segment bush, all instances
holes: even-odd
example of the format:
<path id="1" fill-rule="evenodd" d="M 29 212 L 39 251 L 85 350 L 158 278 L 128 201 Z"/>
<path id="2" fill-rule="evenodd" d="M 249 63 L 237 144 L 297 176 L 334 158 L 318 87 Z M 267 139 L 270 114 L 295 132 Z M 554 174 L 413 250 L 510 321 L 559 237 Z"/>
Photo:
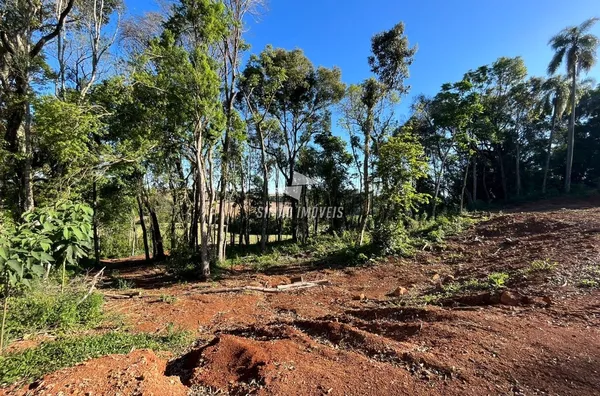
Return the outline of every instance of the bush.
<path id="1" fill-rule="evenodd" d="M 6 320 L 7 339 L 13 339 L 18 338 L 30 333 L 43 332 L 61 333 L 76 328 L 89 328 L 98 324 L 102 319 L 103 298 L 101 294 L 93 293 L 80 303 L 87 291 L 67 290 L 62 294 L 57 287 L 37 287 L 27 294 L 9 299 L 9 307 Z"/>
<path id="2" fill-rule="evenodd" d="M 120 332 L 114 332 L 98 335 L 79 337 L 70 337 L 55 341 L 43 343 L 36 347 L 4 356 L 0 356 L 0 386 L 5 386 L 21 380 L 31 381 L 48 373 L 78 364 L 86 360 L 112 354 L 122 354 L 130 352 L 133 348 L 144 349 L 178 351 L 191 342 L 190 335 L 186 332 L 170 330 L 168 334 L 163 336 L 152 334 L 132 334 Z"/>
<path id="3" fill-rule="evenodd" d="M 375 229 L 372 234 L 372 246 L 375 253 L 379 255 L 410 255 L 413 251 L 407 231 L 402 224 L 386 223 Z"/>

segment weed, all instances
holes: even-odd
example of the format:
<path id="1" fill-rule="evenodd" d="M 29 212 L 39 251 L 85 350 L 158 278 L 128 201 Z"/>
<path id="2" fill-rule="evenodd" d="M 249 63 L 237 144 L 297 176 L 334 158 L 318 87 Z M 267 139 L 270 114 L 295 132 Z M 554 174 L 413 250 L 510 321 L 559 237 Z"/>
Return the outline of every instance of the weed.
<path id="1" fill-rule="evenodd" d="M 579 287 L 586 288 L 596 288 L 600 286 L 600 285 L 596 280 L 590 279 L 584 279 L 579 282 Z"/>
<path id="2" fill-rule="evenodd" d="M 545 272 L 551 272 L 555 270 L 558 265 L 558 262 L 553 262 L 547 259 L 542 260 L 536 260 L 532 262 L 525 272 L 529 274 Z"/>
<path id="3" fill-rule="evenodd" d="M 31 333 L 42 332 L 60 333 L 79 328 L 90 328 L 100 323 L 102 317 L 103 296 L 97 293 L 92 293 L 84 301 L 85 291 L 69 290 L 61 293 L 57 287 L 46 285 L 37 288 L 26 295 L 10 298 L 8 315 L 6 321 L 6 326 L 8 339 L 15 339 Z"/>
<path id="4" fill-rule="evenodd" d="M 160 301 L 166 303 L 171 304 L 173 304 L 177 301 L 177 297 L 169 295 L 163 294 L 161 294 L 161 296 L 159 298 Z"/>
<path id="5" fill-rule="evenodd" d="M 509 274 L 505 273 L 501 272 L 503 273 L 493 273 L 489 275 L 488 276 L 488 282 L 489 286 L 493 289 L 499 289 L 505 287 L 506 283 L 509 278 Z"/>
<path id="6" fill-rule="evenodd" d="M 153 334 L 133 334 L 121 332 L 113 332 L 100 335 L 77 337 L 69 337 L 54 341 L 43 343 L 36 347 L 13 353 L 0 357 L 0 385 L 4 386 L 22 380 L 30 381 L 57 370 L 75 365 L 89 359 L 111 354 L 121 354 L 130 352 L 132 348 L 177 351 L 190 343 L 191 339 L 189 333 L 181 331 L 171 331 L 165 335 L 161 336 Z"/>
<path id="7" fill-rule="evenodd" d="M 116 289 L 120 289 L 121 290 L 134 288 L 135 286 L 134 282 L 130 280 L 123 278 L 118 277 L 114 279 L 114 284 Z"/>

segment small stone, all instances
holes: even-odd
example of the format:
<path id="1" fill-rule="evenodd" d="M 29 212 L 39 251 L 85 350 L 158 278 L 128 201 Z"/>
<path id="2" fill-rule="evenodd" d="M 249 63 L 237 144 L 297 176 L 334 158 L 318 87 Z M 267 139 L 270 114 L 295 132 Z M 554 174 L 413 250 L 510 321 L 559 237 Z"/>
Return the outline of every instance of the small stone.
<path id="1" fill-rule="evenodd" d="M 500 303 L 504 305 L 512 306 L 516 306 L 520 304 L 521 300 L 516 294 L 512 292 L 507 290 L 502 293 L 500 299 Z"/>
<path id="2" fill-rule="evenodd" d="M 389 294 L 389 296 L 399 297 L 404 295 L 408 293 L 408 291 L 406 288 L 402 287 L 399 287 Z"/>
<path id="3" fill-rule="evenodd" d="M 432 281 L 437 282 L 438 282 L 442 279 L 441 278 L 440 274 L 436 274 L 432 277 Z"/>

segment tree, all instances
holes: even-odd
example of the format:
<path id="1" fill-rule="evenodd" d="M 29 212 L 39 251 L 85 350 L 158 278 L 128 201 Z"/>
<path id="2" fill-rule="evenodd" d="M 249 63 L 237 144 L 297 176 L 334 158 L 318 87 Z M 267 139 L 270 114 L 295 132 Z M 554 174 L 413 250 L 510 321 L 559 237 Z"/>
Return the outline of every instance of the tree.
<path id="1" fill-rule="evenodd" d="M 397 101 L 397 97 L 408 92 L 409 88 L 404 85 L 404 80 L 409 77 L 408 67 L 412 64 L 414 55 L 417 47 L 410 47 L 408 40 L 404 33 L 404 25 L 401 21 L 391 29 L 375 35 L 371 41 L 372 55 L 367 59 L 372 72 L 376 75 L 377 79 L 371 78 L 363 82 L 360 88 L 355 87 L 350 89 L 357 93 L 360 92 L 360 100 L 356 100 L 359 96 L 354 94 L 355 100 L 350 99 L 345 106 L 344 112 L 347 126 L 353 123 L 359 127 L 363 135 L 363 168 L 362 172 L 363 198 L 363 207 L 357 244 L 362 245 L 369 215 L 371 211 L 371 179 L 370 174 L 372 137 L 375 132 L 376 118 L 376 108 L 386 100 Z"/>
<path id="2" fill-rule="evenodd" d="M 550 161 L 552 154 L 552 147 L 557 126 L 560 123 L 570 101 L 570 90 L 568 78 L 564 76 L 553 76 L 545 81 L 542 86 L 543 94 L 541 103 L 546 107 L 550 107 L 552 112 L 551 121 L 551 126 L 547 146 L 542 188 L 542 194 L 546 194 L 548 176 L 550 165 Z"/>
<path id="3" fill-rule="evenodd" d="M 18 208 L 23 212 L 30 210 L 34 207 L 32 168 L 32 140 L 30 124 L 30 84 L 33 72 L 47 68 L 42 56 L 42 51 L 45 46 L 59 35 L 76 0 L 68 0 L 58 14 L 52 1 L 21 1 L 1 2 L 0 7 L 0 84 L 2 88 L 2 101 L 7 104 L 6 112 L 5 143 L 15 162 L 14 167 L 19 188 Z"/>
<path id="4" fill-rule="evenodd" d="M 271 117 L 269 113 L 278 91 L 285 80 L 285 70 L 277 67 L 271 62 L 273 49 L 269 47 L 258 56 L 252 56 L 243 72 L 242 77 L 239 83 L 239 88 L 245 104 L 251 116 L 249 123 L 256 132 L 252 143 L 258 143 L 261 157 L 261 167 L 263 179 L 262 196 L 262 205 L 263 211 L 261 230 L 261 251 L 265 251 L 266 247 L 268 219 L 268 213 L 266 209 L 269 204 L 269 194 L 268 189 L 269 177 L 268 150 L 268 138 L 278 132 L 278 126 L 276 120 Z"/>
<path id="5" fill-rule="evenodd" d="M 595 64 L 597 60 L 597 50 L 600 45 L 600 38 L 588 32 L 599 19 L 597 18 L 592 18 L 585 21 L 578 26 L 571 26 L 564 29 L 550 39 L 549 44 L 554 52 L 553 57 L 548 67 L 548 74 L 554 75 L 563 62 L 566 67 L 568 76 L 571 80 L 571 114 L 567 142 L 567 154 L 565 184 L 565 192 L 570 193 L 573 161 L 574 144 L 576 111 L 576 102 L 577 80 L 582 71 L 587 73 Z"/>
<path id="6" fill-rule="evenodd" d="M 318 131 L 319 121 L 326 113 L 327 108 L 341 100 L 344 94 L 345 86 L 341 81 L 341 72 L 338 68 L 328 69 L 323 67 L 315 68 L 301 50 L 287 51 L 283 49 L 273 49 L 268 46 L 261 56 L 261 62 L 268 62 L 270 66 L 264 69 L 265 74 L 262 78 L 266 80 L 279 79 L 283 72 L 285 79 L 275 92 L 274 98 L 268 110 L 269 115 L 276 120 L 280 133 L 277 139 L 272 139 L 273 146 L 268 150 L 276 158 L 278 167 L 285 176 L 287 186 L 293 186 L 295 169 L 299 152 L 306 147 Z M 292 200 L 292 237 L 293 241 L 298 241 L 298 217 L 297 202 Z"/>
<path id="7" fill-rule="evenodd" d="M 232 136 L 236 131 L 236 125 L 239 117 L 234 106 L 238 93 L 236 89 L 242 52 L 248 48 L 242 37 L 245 25 L 245 18 L 247 14 L 255 13 L 264 2 L 263 0 L 223 0 L 228 16 L 228 34 L 224 35 L 219 46 L 221 61 L 223 84 L 223 107 L 226 120 L 225 129 L 222 140 L 221 171 L 219 199 L 219 217 L 217 241 L 217 261 L 222 262 L 225 258 L 226 247 L 225 228 L 225 207 L 226 193 L 229 182 L 229 161 L 231 154 L 230 149 Z"/>

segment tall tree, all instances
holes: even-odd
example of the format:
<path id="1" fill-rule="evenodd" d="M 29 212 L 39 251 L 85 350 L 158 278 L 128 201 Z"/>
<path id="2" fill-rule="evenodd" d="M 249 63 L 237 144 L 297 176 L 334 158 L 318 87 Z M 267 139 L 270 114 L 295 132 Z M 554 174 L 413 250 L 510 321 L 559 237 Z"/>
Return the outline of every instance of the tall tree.
<path id="1" fill-rule="evenodd" d="M 571 181 L 573 161 L 575 131 L 577 79 L 582 71 L 587 73 L 595 64 L 597 60 L 597 50 L 600 44 L 600 38 L 588 32 L 600 18 L 592 18 L 585 21 L 578 26 L 571 26 L 564 29 L 550 39 L 549 44 L 554 52 L 553 57 L 548 67 L 548 74 L 554 75 L 563 62 L 567 70 L 567 74 L 571 80 L 571 114 L 567 142 L 567 154 L 565 184 L 565 192 L 569 193 L 571 188 Z"/>
<path id="2" fill-rule="evenodd" d="M 7 149 L 13 156 L 15 172 L 17 176 L 17 183 L 20 187 L 18 205 L 21 211 L 27 211 L 34 207 L 32 168 L 33 149 L 30 122 L 30 85 L 33 72 L 44 66 L 42 51 L 46 45 L 59 35 L 76 0 L 68 0 L 58 14 L 52 1 L 30 1 L 16 0 L 0 2 L 0 83 L 2 87 L 2 101 L 7 104 L 6 113 L 5 141 Z"/>
<path id="3" fill-rule="evenodd" d="M 355 112 L 354 120 L 358 121 L 363 135 L 363 168 L 362 172 L 363 198 L 363 207 L 357 244 L 362 245 L 371 208 L 371 175 L 370 177 L 372 139 L 376 122 L 375 108 L 390 96 L 399 96 L 408 92 L 409 88 L 403 81 L 409 77 L 408 67 L 412 64 L 417 47 L 410 47 L 408 39 L 404 33 L 404 25 L 401 21 L 391 29 L 375 35 L 371 41 L 372 55 L 367 59 L 372 72 L 376 75 L 377 79 L 373 78 L 367 79 L 362 85 L 360 101 L 364 111 L 364 115 Z"/>
<path id="4" fill-rule="evenodd" d="M 341 81 L 341 72 L 338 68 L 328 69 L 323 67 L 315 68 L 308 58 L 299 50 L 287 51 L 283 49 L 273 49 L 268 46 L 261 56 L 261 62 L 267 62 L 271 65 L 263 71 L 267 72 L 263 78 L 267 80 L 280 78 L 281 74 L 285 75 L 285 79 L 275 92 L 274 99 L 269 108 L 269 114 L 276 120 L 280 134 L 278 139 L 272 139 L 273 146 L 269 150 L 277 160 L 278 167 L 285 176 L 287 186 L 293 186 L 295 169 L 300 151 L 307 146 L 319 129 L 319 122 L 331 105 L 340 101 L 344 94 L 345 86 Z M 297 202 L 292 199 L 292 239 L 297 242 L 298 211 Z"/>
<path id="5" fill-rule="evenodd" d="M 570 101 L 570 90 L 568 78 L 564 76 L 553 76 L 545 81 L 542 87 L 543 93 L 543 97 L 541 103 L 546 107 L 551 107 L 551 126 L 547 145 L 542 188 L 542 194 L 546 194 L 547 188 L 547 183 L 553 144 L 556 130 L 560 124 Z"/>

